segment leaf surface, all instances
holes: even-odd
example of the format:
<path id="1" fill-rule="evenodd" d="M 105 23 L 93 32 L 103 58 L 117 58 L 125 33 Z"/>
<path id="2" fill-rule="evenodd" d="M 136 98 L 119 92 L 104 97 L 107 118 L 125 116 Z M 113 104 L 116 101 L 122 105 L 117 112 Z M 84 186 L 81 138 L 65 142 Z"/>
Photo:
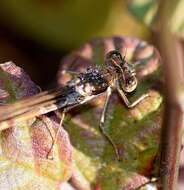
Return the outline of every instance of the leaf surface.
<path id="1" fill-rule="evenodd" d="M 59 120 L 54 113 L 53 113 L 48 116 L 42 116 L 38 118 L 34 118 L 18 124 L 11 123 L 9 124 L 14 126 L 2 131 L 0 141 L 1 141 L 0 152 L 0 189 L 12 190 L 15 189 L 45 189 L 43 190 L 59 189 L 60 184 L 70 178 L 72 173 L 72 147 L 67 133 L 63 128 L 60 132 L 57 143 L 52 151 L 53 161 L 47 158 L 48 151 L 50 150 L 52 142 L 51 134 L 55 136 L 55 131 L 59 126 Z M 35 85 L 24 71 L 11 62 L 8 62 L 0 65 L 0 104 L 12 103 L 21 98 L 34 95 L 39 92 L 39 88 Z"/>
<path id="2" fill-rule="evenodd" d="M 79 173 L 91 185 L 92 189 L 101 190 L 131 190 L 137 188 L 148 181 L 153 171 L 154 164 L 158 150 L 162 110 L 162 97 L 160 89 L 162 82 L 160 78 L 161 73 L 159 52 L 152 46 L 135 38 L 124 38 L 116 36 L 112 38 L 98 39 L 91 41 L 72 53 L 63 60 L 58 75 L 58 83 L 61 85 L 71 79 L 71 75 L 63 74 L 63 70 L 83 72 L 89 66 L 99 65 L 104 64 L 104 55 L 111 50 L 118 49 L 132 64 L 136 64 L 136 69 L 139 80 L 139 84 L 135 93 L 130 95 L 129 99 L 133 101 L 138 98 L 141 94 L 148 93 L 150 96 L 143 101 L 133 109 L 128 109 L 115 91 L 110 101 L 105 127 L 106 132 L 109 134 L 118 148 L 122 160 L 117 162 L 117 158 L 111 144 L 106 140 L 99 130 L 99 125 L 100 115 L 102 111 L 104 102 L 104 96 L 97 98 L 88 104 L 80 106 L 72 110 L 65 121 L 66 129 L 70 136 L 74 150 L 74 158 L 76 166 L 76 173 Z M 74 181 L 77 176 L 74 176 Z"/>

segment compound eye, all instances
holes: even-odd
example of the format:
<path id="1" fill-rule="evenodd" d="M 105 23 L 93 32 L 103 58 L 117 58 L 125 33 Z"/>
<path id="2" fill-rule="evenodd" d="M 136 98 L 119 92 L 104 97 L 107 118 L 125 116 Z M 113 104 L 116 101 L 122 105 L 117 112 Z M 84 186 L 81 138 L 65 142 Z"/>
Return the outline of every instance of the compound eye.
<path id="1" fill-rule="evenodd" d="M 128 93 L 132 92 L 136 89 L 137 85 L 137 79 L 135 78 L 130 78 L 128 79 L 122 83 L 122 81 L 120 82 L 121 84 L 122 89 L 126 92 Z"/>
<path id="2" fill-rule="evenodd" d="M 128 80 L 128 83 L 129 85 L 133 84 L 134 81 L 132 80 Z"/>
<path id="3" fill-rule="evenodd" d="M 119 54 L 115 53 L 113 53 L 112 56 L 112 58 L 120 58 Z"/>

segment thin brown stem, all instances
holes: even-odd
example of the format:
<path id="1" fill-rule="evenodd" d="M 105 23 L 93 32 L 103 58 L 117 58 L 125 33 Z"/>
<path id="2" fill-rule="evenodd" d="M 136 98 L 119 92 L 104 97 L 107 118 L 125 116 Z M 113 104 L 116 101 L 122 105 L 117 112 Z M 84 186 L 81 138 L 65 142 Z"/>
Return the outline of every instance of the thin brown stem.
<path id="1" fill-rule="evenodd" d="M 167 0 L 161 0 L 160 4 L 158 24 L 159 28 L 159 43 L 162 57 L 164 62 L 165 84 L 166 105 L 165 107 L 164 120 L 162 129 L 161 144 L 160 170 L 160 189 L 165 190 L 176 190 L 178 181 L 178 174 L 179 162 L 181 147 L 182 134 L 184 126 L 184 90 L 183 86 L 184 82 L 183 77 L 184 76 L 183 67 L 184 62 L 183 61 L 182 49 L 180 41 L 171 33 L 170 21 L 177 1 Z"/>

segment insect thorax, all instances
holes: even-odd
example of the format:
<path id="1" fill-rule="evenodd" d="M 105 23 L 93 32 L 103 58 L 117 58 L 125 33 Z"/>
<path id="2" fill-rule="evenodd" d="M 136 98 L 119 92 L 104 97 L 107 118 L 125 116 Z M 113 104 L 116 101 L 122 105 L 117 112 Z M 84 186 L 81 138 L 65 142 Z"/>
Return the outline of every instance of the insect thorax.
<path id="1" fill-rule="evenodd" d="M 76 93 L 77 92 L 84 96 L 96 95 L 102 93 L 106 90 L 109 85 L 109 83 L 105 75 L 104 74 L 103 70 L 96 68 L 89 68 L 85 73 L 81 73 L 78 77 L 69 83 L 75 86 Z"/>

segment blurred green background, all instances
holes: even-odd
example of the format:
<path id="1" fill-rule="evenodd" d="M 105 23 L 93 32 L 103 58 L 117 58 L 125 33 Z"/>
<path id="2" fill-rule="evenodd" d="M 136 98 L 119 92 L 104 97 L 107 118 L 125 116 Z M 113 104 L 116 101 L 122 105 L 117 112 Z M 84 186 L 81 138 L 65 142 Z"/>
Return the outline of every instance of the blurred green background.
<path id="1" fill-rule="evenodd" d="M 65 54 L 89 40 L 93 38 L 106 36 L 119 35 L 139 37 L 143 39 L 148 39 L 150 35 L 148 28 L 142 24 L 128 11 L 127 4 L 124 0 L 61 0 L 10 0 L 0 0 L 0 62 L 12 60 L 17 64 L 25 69 L 34 81 L 43 87 L 48 89 L 48 86 L 55 78 L 60 60 Z M 43 66 L 44 68 L 44 75 L 43 72 Z"/>
<path id="2" fill-rule="evenodd" d="M 12 60 L 17 64 L 25 69 L 29 73 L 33 80 L 46 89 L 50 83 L 55 78 L 60 60 L 64 55 L 92 38 L 118 35 L 138 37 L 145 40 L 153 40 L 151 31 L 155 31 L 155 17 L 158 6 L 158 0 L 74 0 L 0 0 L 0 62 Z M 181 0 L 176 2 L 176 8 L 171 19 L 171 24 L 172 30 L 180 35 L 183 40 L 184 32 L 184 15 L 183 13 L 184 1 Z M 43 68 L 44 66 L 44 75 L 41 75 Z"/>

